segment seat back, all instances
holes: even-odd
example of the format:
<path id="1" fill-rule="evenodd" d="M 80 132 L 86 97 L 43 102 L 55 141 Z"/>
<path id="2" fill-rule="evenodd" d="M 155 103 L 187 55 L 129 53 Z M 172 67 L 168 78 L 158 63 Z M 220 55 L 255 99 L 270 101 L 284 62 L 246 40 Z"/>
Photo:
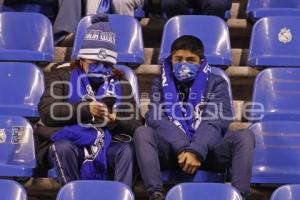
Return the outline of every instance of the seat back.
<path id="1" fill-rule="evenodd" d="M 300 67 L 300 38 L 296 36 L 300 34 L 300 17 L 286 16 L 281 16 L 279 17 L 269 17 L 263 18 L 256 22 L 252 30 L 249 52 L 248 61 L 248 65 L 255 67 Z"/>
<path id="2" fill-rule="evenodd" d="M 26 169 L 32 170 L 36 165 L 36 163 L 34 147 L 33 130 L 29 122 L 25 119 L 21 117 L 17 116 L 0 116 L 0 153 L 1 151 L 0 160 L 0 176 L 26 176 L 31 174 L 23 174 L 26 172 L 21 172 L 16 168 L 20 168 L 24 171 Z"/>
<path id="3" fill-rule="evenodd" d="M 37 67 L 33 64 L 27 63 L 18 63 L 0 62 L 0 111 L 1 115 L 16 115 L 30 117 L 35 117 L 39 116 L 37 106 L 42 95 L 44 90 L 44 77 L 42 71 Z"/>
<path id="4" fill-rule="evenodd" d="M 141 27 L 138 21 L 134 18 L 130 16 L 120 15 L 109 15 L 109 22 L 111 27 L 113 31 L 116 35 L 116 50 L 118 54 L 117 61 L 120 64 L 140 64 L 144 63 L 144 49 L 142 33 Z M 73 60 L 76 60 L 85 34 L 86 32 L 86 28 L 91 25 L 91 20 L 92 16 L 87 16 L 81 19 L 77 27 L 76 35 L 73 47 L 72 56 L 71 56 Z"/>
<path id="5" fill-rule="evenodd" d="M 172 43 L 179 37 L 185 35 L 192 35 L 198 38 L 203 42 L 204 46 L 205 55 L 210 65 L 216 65 L 227 66 L 231 65 L 231 50 L 229 34 L 228 28 L 225 22 L 221 18 L 214 16 L 198 16 L 177 16 L 172 18 L 168 20 L 164 27 L 164 28 L 161 46 L 160 48 L 159 63 L 162 63 L 164 59 L 170 55 L 170 51 Z"/>
<path id="6" fill-rule="evenodd" d="M 139 92 L 138 81 L 136 76 L 133 70 L 126 66 L 122 65 L 116 65 L 115 67 L 123 72 L 124 72 L 125 78 L 130 83 L 132 90 L 132 94 L 135 100 L 137 106 L 138 106 L 140 102 L 139 99 Z"/>
<path id="7" fill-rule="evenodd" d="M 27 200 L 27 197 L 26 192 L 23 186 L 16 182 L 11 180 L 0 180 L 0 192 L 1 200 Z"/>
<path id="8" fill-rule="evenodd" d="M 270 200 L 296 200 L 300 199 L 300 185 L 285 185 L 278 188 L 273 192 Z"/>
<path id="9" fill-rule="evenodd" d="M 0 15 L 0 22 L 1 26 L 0 37 L 0 61 L 40 61 L 49 62 L 53 61 L 54 57 L 54 50 L 53 41 L 52 26 L 50 21 L 46 17 L 41 14 L 36 13 L 18 12 L 2 12 Z"/>
<path id="10" fill-rule="evenodd" d="M 231 107 L 232 114 L 234 114 L 234 111 L 233 100 L 231 86 L 230 80 L 226 73 L 225 72 L 225 71 L 220 68 L 216 67 L 212 67 L 211 69 L 211 73 L 222 77 L 227 83 L 228 87 L 228 91 L 230 99 Z"/>
<path id="11" fill-rule="evenodd" d="M 109 181 L 81 180 L 79 181 L 74 181 L 67 184 L 62 187 L 59 192 L 57 196 L 57 200 L 67 200 L 65 199 L 72 200 L 92 199 L 111 200 L 134 200 L 134 196 L 133 193 L 129 187 L 122 183 L 119 182 Z"/>
<path id="12" fill-rule="evenodd" d="M 254 90 L 252 98 L 252 109 L 251 113 L 252 121 L 268 121 L 272 120 L 283 121 L 300 121 L 300 82 L 299 78 L 300 74 L 300 69 L 292 68 L 271 68 L 262 71 L 257 75 L 254 86 Z"/>
<path id="13" fill-rule="evenodd" d="M 175 186 L 167 193 L 166 200 L 197 200 L 201 199 L 210 200 L 241 200 L 243 199 L 237 190 L 231 186 L 227 184 L 213 183 L 183 183 Z"/>
<path id="14" fill-rule="evenodd" d="M 248 0 L 246 12 L 247 12 L 248 18 L 250 18 L 254 20 L 259 18 L 271 16 L 300 16 L 300 1 L 298 0 L 252 0 Z"/>
<path id="15" fill-rule="evenodd" d="M 267 121 L 265 122 L 260 122 L 253 124 L 250 128 L 251 131 L 254 132 L 256 140 L 256 146 L 254 152 L 253 166 L 251 183 L 279 184 L 294 183 L 300 183 L 300 170 L 299 172 L 300 164 L 300 122 L 278 121 Z"/>
<path id="16" fill-rule="evenodd" d="M 225 173 L 221 172 L 215 172 L 211 171 L 199 170 L 193 175 L 188 175 L 185 173 L 181 171 L 177 170 L 164 170 L 161 172 L 162 176 L 163 182 L 168 184 L 171 185 L 180 183 L 185 182 L 205 182 L 224 183 L 225 179 Z"/>

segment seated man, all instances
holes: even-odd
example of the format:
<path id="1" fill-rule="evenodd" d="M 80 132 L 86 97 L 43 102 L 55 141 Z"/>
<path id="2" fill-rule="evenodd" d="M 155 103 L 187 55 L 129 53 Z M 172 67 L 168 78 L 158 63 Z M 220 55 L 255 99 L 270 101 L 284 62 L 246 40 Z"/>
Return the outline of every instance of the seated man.
<path id="1" fill-rule="evenodd" d="M 149 106 L 149 110 L 145 116 L 147 127 L 140 127 L 135 131 L 134 140 L 138 164 L 143 181 L 148 194 L 151 200 L 157 200 L 164 199 L 162 178 L 161 173 L 161 168 L 170 169 L 181 170 L 187 174 L 195 174 L 198 169 L 222 171 L 230 167 L 232 177 L 231 182 L 240 192 L 243 196 L 247 195 L 249 191 L 252 168 L 252 159 L 255 140 L 252 131 L 246 130 L 235 132 L 228 132 L 228 129 L 232 115 L 231 105 L 227 82 L 221 77 L 210 73 L 211 70 L 204 56 L 204 51 L 202 42 L 196 37 L 187 35 L 176 39 L 172 45 L 171 50 L 171 55 L 165 61 L 162 67 L 161 79 L 153 79 L 151 99 Z"/>
<path id="2" fill-rule="evenodd" d="M 80 50 L 78 56 L 78 61 L 74 63 L 72 67 L 67 67 L 60 66 L 55 69 L 46 76 L 46 88 L 39 104 L 39 110 L 41 121 L 36 129 L 35 134 L 39 174 L 36 175 L 44 176 L 48 169 L 54 166 L 56 172 L 58 176 L 58 180 L 62 185 L 73 180 L 84 179 L 94 179 L 99 180 L 109 178 L 111 174 L 113 179 L 124 183 L 131 187 L 133 176 L 133 147 L 130 141 L 136 127 L 142 125 L 136 111 L 136 105 L 129 82 L 122 78 L 124 74 L 115 68 L 117 54 L 115 51 L 115 33 L 112 32 L 106 17 L 101 17 L 95 16 L 92 20 L 92 25 L 88 27 Z"/>
<path id="3" fill-rule="evenodd" d="M 97 13 L 97 9 L 100 3 L 105 3 L 105 5 L 110 5 L 110 9 L 111 13 L 125 15 L 134 16 L 135 14 L 135 10 L 138 8 L 143 8 L 144 4 L 144 0 L 89 0 L 91 1 L 87 1 L 87 14 L 95 14 Z"/>
<path id="4" fill-rule="evenodd" d="M 215 15 L 220 17 L 223 18 L 226 10 L 230 10 L 231 6 L 232 0 L 161 0 L 163 12 L 166 14 L 166 18 L 170 18 L 176 15 L 184 15 L 188 14 L 203 15 Z"/>
<path id="5" fill-rule="evenodd" d="M 71 46 L 73 45 L 69 42 L 73 40 L 73 33 L 75 33 L 77 25 L 80 20 L 82 16 L 82 1 L 80 0 L 4 0 L 4 5 L 10 6 L 20 4 L 37 4 L 42 6 L 53 7 L 58 7 L 58 11 L 55 19 L 53 23 L 53 30 L 55 46 L 56 45 L 65 40 L 66 41 L 68 41 L 68 45 L 65 41 L 65 46 Z"/>

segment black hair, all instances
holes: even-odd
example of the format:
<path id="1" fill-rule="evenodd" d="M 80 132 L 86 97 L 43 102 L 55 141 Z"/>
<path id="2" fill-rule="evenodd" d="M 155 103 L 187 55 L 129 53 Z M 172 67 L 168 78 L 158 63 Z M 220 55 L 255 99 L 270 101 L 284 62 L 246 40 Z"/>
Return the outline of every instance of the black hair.
<path id="1" fill-rule="evenodd" d="M 177 51 L 180 50 L 189 50 L 193 53 L 197 54 L 200 58 L 201 60 L 204 56 L 204 46 L 201 40 L 198 38 L 194 36 L 190 35 L 185 35 L 176 39 L 173 43 L 171 47 L 171 54 L 173 54 Z"/>

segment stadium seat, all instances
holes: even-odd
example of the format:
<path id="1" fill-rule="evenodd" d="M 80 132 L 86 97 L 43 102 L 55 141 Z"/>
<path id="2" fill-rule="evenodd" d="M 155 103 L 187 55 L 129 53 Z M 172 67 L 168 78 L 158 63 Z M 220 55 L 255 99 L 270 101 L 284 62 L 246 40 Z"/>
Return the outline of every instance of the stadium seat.
<path id="1" fill-rule="evenodd" d="M 124 78 L 129 81 L 130 84 L 132 88 L 132 95 L 133 95 L 136 102 L 136 105 L 139 105 L 139 92 L 138 81 L 136 76 L 133 70 L 126 66 L 122 65 L 115 65 L 115 67 L 123 72 L 124 72 L 125 77 Z"/>
<path id="2" fill-rule="evenodd" d="M 53 61 L 54 57 L 54 50 L 53 41 L 52 26 L 50 21 L 46 17 L 41 14 L 35 13 L 11 12 L 0 12 L 0 22 L 1 26 L 0 37 L 0 61 L 15 61 L 38 62 L 49 62 Z"/>
<path id="3" fill-rule="evenodd" d="M 221 76 L 226 81 L 228 85 L 228 91 L 230 98 L 231 104 L 231 108 L 233 114 L 234 112 L 233 98 L 232 93 L 230 80 L 229 78 L 225 72 L 225 71 L 220 68 L 216 67 L 212 67 L 211 69 L 211 73 L 215 75 Z"/>
<path id="4" fill-rule="evenodd" d="M 296 36 L 300 35 L 300 17 L 294 16 L 282 16 L 278 17 L 269 17 L 263 18 L 257 21 L 254 26 L 252 30 L 249 52 L 248 61 L 249 66 L 256 67 L 300 67 L 300 38 Z"/>
<path id="5" fill-rule="evenodd" d="M 144 49 L 142 33 L 141 27 L 138 21 L 134 18 L 129 16 L 123 15 L 109 15 L 109 22 L 113 30 L 116 34 L 116 51 L 118 52 L 118 56 L 117 60 L 118 64 L 134 64 L 138 65 L 144 63 Z M 76 61 L 77 55 L 81 46 L 84 36 L 87 27 L 91 25 L 91 16 L 87 16 L 80 20 L 78 25 L 71 58 Z"/>
<path id="6" fill-rule="evenodd" d="M 300 74 L 300 69 L 296 68 L 270 68 L 264 70 L 257 75 L 254 86 L 254 90 L 252 98 L 252 106 L 251 115 L 248 115 L 248 120 L 253 121 L 300 121 L 300 79 L 299 81 Z"/>
<path id="7" fill-rule="evenodd" d="M 0 192 L 1 200 L 27 200 L 27 195 L 25 190 L 23 186 L 16 182 L 11 180 L 1 180 L 0 178 Z"/>
<path id="8" fill-rule="evenodd" d="M 13 10 L 13 9 L 9 7 L 4 5 L 0 5 L 0 12 L 15 12 L 15 10 Z"/>
<path id="9" fill-rule="evenodd" d="M 33 130 L 29 122 L 25 119 L 21 117 L 17 116 L 0 116 L 0 171 L 0 177 L 28 177 L 32 176 L 32 172 L 36 165 L 35 153 L 34 149 Z"/>
<path id="10" fill-rule="evenodd" d="M 166 200 L 220 200 L 241 200 L 243 199 L 237 190 L 233 187 L 228 184 L 212 183 L 183 183 L 175 186 L 168 192 L 166 196 Z"/>
<path id="11" fill-rule="evenodd" d="M 162 172 L 162 176 L 163 182 L 170 185 L 171 184 L 176 184 L 184 182 L 209 182 L 220 183 L 224 183 L 225 179 L 226 178 L 224 173 L 220 172 L 206 171 L 202 170 L 198 170 L 195 174 L 196 175 L 188 175 L 185 173 L 180 171 L 172 170 L 163 170 Z"/>
<path id="12" fill-rule="evenodd" d="M 44 89 L 44 77 L 42 71 L 37 67 L 33 64 L 27 63 L 0 62 L 0 115 L 15 115 L 29 117 L 35 117 L 39 116 L 37 108 L 40 98 L 43 93 Z"/>
<path id="13" fill-rule="evenodd" d="M 198 37 L 202 41 L 204 45 L 205 55 L 210 65 L 223 66 L 227 66 L 231 65 L 231 48 L 228 28 L 226 24 L 222 19 L 215 16 L 177 16 L 168 20 L 164 27 L 164 28 L 161 46 L 160 48 L 159 63 L 162 63 L 164 59 L 170 55 L 170 51 L 171 45 L 174 41 L 174 40 L 183 35 L 192 35 Z"/>
<path id="14" fill-rule="evenodd" d="M 276 189 L 273 193 L 270 200 L 299 200 L 300 198 L 300 185 L 285 185 Z"/>
<path id="15" fill-rule="evenodd" d="M 294 183 L 292 184 L 300 183 L 300 131 L 300 122 L 278 121 L 267 121 L 265 122 L 260 122 L 253 124 L 249 129 L 254 132 L 256 140 L 256 145 L 254 150 L 254 154 L 252 174 L 252 183 L 267 184 L 287 184 Z"/>
<path id="16" fill-rule="evenodd" d="M 184 11 L 185 14 L 183 15 L 197 15 L 197 13 L 195 13 L 194 8 L 190 8 Z M 225 11 L 223 19 L 225 20 L 229 20 L 227 19 L 231 18 L 231 13 L 230 9 Z M 167 12 L 163 10 L 163 14 L 162 12 L 163 17 L 167 19 L 168 17 L 166 13 Z"/>
<path id="17" fill-rule="evenodd" d="M 276 16 L 300 16 L 300 0 L 248 0 L 247 8 L 246 11 L 248 18 L 249 18 L 253 20 L 258 19 L 263 17 Z"/>
<path id="18" fill-rule="evenodd" d="M 87 199 L 91 200 L 95 199 L 108 200 L 134 200 L 134 196 L 133 193 L 129 187 L 122 183 L 113 181 L 105 181 L 85 180 L 81 180 L 79 181 L 74 181 L 67 184 L 62 187 L 59 192 L 56 200 L 80 200 Z"/>

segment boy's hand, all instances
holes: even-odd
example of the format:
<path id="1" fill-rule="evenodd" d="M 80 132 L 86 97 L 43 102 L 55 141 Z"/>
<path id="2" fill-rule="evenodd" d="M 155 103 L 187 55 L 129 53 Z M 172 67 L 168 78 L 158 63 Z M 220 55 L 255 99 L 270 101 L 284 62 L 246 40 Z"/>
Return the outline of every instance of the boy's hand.
<path id="1" fill-rule="evenodd" d="M 196 171 L 201 166 L 201 162 L 200 161 L 194 153 L 188 152 L 181 152 L 178 156 L 178 163 L 179 165 L 185 173 L 192 174 L 194 174 Z"/>

